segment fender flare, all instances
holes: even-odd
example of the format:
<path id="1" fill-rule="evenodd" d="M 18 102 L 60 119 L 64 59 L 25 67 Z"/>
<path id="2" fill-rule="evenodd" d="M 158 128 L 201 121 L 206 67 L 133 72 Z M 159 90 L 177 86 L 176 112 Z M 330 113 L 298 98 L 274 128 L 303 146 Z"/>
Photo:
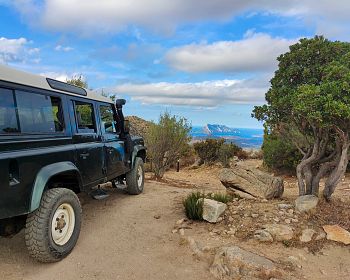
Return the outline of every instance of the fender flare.
<path id="1" fill-rule="evenodd" d="M 32 192 L 30 204 L 29 211 L 32 212 L 39 208 L 42 196 L 42 195 L 49 180 L 54 176 L 64 172 L 71 171 L 76 171 L 79 176 L 78 180 L 81 185 L 81 176 L 79 171 L 77 167 L 71 162 L 66 162 L 59 162 L 48 165 L 42 168 L 38 173 L 35 180 Z"/>
<path id="2" fill-rule="evenodd" d="M 146 155 L 146 148 L 144 146 L 140 145 L 136 145 L 136 147 L 135 145 L 132 153 L 132 159 L 131 157 L 132 163 L 131 161 L 132 165 L 131 164 L 132 168 L 134 167 L 136 156 L 137 158 L 137 154 L 141 151 L 144 151 Z"/>

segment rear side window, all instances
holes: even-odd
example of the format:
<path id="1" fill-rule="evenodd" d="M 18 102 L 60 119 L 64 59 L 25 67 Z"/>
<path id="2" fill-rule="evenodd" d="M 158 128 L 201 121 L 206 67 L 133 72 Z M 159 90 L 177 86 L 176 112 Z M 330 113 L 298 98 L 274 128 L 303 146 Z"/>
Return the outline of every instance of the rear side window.
<path id="1" fill-rule="evenodd" d="M 18 133 L 19 131 L 18 121 L 17 117 L 13 91 L 8 89 L 0 88 L 0 132 L 1 134 L 12 133 Z"/>
<path id="2" fill-rule="evenodd" d="M 112 108 L 111 105 L 101 105 L 100 108 L 100 115 L 102 123 L 102 127 L 103 133 L 116 133 L 116 125 L 114 119 L 114 113 Z"/>
<path id="3" fill-rule="evenodd" d="M 75 112 L 78 131 L 78 132 L 83 133 L 92 133 L 96 132 L 96 128 L 95 121 L 93 104 L 77 101 L 75 103 Z"/>
<path id="4" fill-rule="evenodd" d="M 42 133 L 51 133 L 62 132 L 64 129 L 64 124 L 62 112 L 61 102 L 60 98 L 30 92 L 5 89 L 0 88 L 0 134 L 17 133 L 29 134 Z"/>

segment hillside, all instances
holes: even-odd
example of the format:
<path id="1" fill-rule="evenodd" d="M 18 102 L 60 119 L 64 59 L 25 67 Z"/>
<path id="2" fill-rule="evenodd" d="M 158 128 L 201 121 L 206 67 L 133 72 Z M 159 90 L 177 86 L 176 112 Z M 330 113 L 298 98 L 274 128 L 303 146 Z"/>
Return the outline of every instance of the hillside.
<path id="1" fill-rule="evenodd" d="M 138 136 L 145 138 L 147 131 L 151 124 L 152 123 L 136 116 L 127 116 L 126 119 L 130 121 L 130 131 L 131 135 Z"/>

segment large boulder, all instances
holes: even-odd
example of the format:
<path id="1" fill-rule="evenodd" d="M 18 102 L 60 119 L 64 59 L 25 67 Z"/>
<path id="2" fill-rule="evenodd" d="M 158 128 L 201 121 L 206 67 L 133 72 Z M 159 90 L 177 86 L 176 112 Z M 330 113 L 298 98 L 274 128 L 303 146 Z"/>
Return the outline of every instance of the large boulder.
<path id="1" fill-rule="evenodd" d="M 221 202 L 209 199 L 203 199 L 203 219 L 211 223 L 215 223 L 217 222 L 219 217 L 223 214 L 226 209 L 227 205 Z"/>
<path id="2" fill-rule="evenodd" d="M 269 199 L 278 198 L 282 196 L 284 189 L 284 184 L 282 178 L 273 176 L 265 172 L 256 169 L 244 168 L 237 166 L 232 169 L 227 168 L 223 169 L 219 175 L 220 180 L 223 185 L 228 189 L 240 196 L 248 198 L 260 198 Z"/>
<path id="3" fill-rule="evenodd" d="M 210 272 L 218 279 L 255 279 L 260 278 L 263 274 L 266 278 L 263 279 L 269 279 L 279 273 L 278 269 L 272 261 L 264 257 L 248 251 L 236 246 L 232 246 L 228 247 L 222 247 L 218 249 L 215 255 L 214 260 L 210 268 Z"/>
<path id="4" fill-rule="evenodd" d="M 295 210 L 301 213 L 314 211 L 318 203 L 319 198 L 313 195 L 305 195 L 298 197 L 295 201 Z"/>

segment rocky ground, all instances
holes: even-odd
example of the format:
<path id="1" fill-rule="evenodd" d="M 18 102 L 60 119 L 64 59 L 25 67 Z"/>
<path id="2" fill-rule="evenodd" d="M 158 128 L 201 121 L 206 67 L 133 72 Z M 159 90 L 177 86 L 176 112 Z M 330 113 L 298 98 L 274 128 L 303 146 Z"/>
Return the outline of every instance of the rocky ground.
<path id="1" fill-rule="evenodd" d="M 191 249 L 196 243 L 194 254 L 209 263 L 211 272 L 216 278 L 241 279 L 268 279 L 272 278 L 283 279 L 346 279 L 350 274 L 350 248 L 341 242 L 350 242 L 350 236 L 345 233 L 345 237 L 334 228 L 322 228 L 326 225 L 338 225 L 345 229 L 350 231 L 350 178 L 346 175 L 335 194 L 331 203 L 320 201 L 315 211 L 308 213 L 300 213 L 295 209 L 294 202 L 298 195 L 295 177 L 285 177 L 285 191 L 283 196 L 279 199 L 268 200 L 264 199 L 241 199 L 235 198 L 228 206 L 225 213 L 218 223 L 214 224 L 187 221 L 183 223 L 185 229 L 181 233 Z M 187 185 L 192 185 L 194 189 L 210 192 L 215 191 L 225 191 L 219 181 L 220 167 L 205 167 L 200 169 L 183 170 L 179 173 L 168 172 L 165 179 L 169 182 L 182 178 Z M 273 266 L 268 271 L 262 266 L 255 267 L 258 272 L 255 276 L 243 271 L 245 266 L 247 271 L 252 271 L 252 263 L 242 262 L 245 253 L 248 260 L 252 259 L 251 253 L 263 258 L 265 262 L 272 261 Z M 333 231 L 340 242 L 328 241 L 324 229 Z M 241 162 L 238 164 L 248 167 L 259 167 L 260 161 L 249 161 Z M 242 252 L 237 252 L 235 246 L 245 250 L 242 258 Z M 241 267 L 239 272 L 232 271 L 232 267 Z M 227 247 L 234 257 L 230 259 L 227 251 Z M 227 257 L 220 257 L 221 253 Z M 238 253 L 240 260 L 236 260 Z"/>
<path id="2" fill-rule="evenodd" d="M 184 279 L 348 279 L 350 274 L 350 254 L 349 245 L 327 240 L 324 235 L 323 226 L 336 224 L 350 231 L 350 176 L 346 177 L 337 189 L 332 203 L 320 202 L 316 213 L 300 214 L 295 210 L 294 201 L 298 196 L 297 192 L 296 179 L 292 177 L 285 177 L 285 190 L 282 198 L 270 200 L 258 199 L 235 199 L 229 203 L 224 215 L 217 224 L 187 221 L 184 212 L 182 202 L 186 195 L 194 191 L 207 192 L 226 192 L 218 177 L 221 168 L 216 166 L 167 172 L 163 182 L 147 181 L 144 193 L 138 196 L 129 196 L 121 191 L 113 190 L 110 197 L 103 201 L 96 201 L 81 195 L 84 215 L 81 236 L 73 253 L 61 262 L 53 264 L 40 264 L 29 258 L 24 245 L 22 232 L 12 238 L 0 238 L 0 279 L 12 280 L 17 279 L 55 279 Z M 249 167 L 258 167 L 261 161 L 251 160 L 239 163 Z"/>

